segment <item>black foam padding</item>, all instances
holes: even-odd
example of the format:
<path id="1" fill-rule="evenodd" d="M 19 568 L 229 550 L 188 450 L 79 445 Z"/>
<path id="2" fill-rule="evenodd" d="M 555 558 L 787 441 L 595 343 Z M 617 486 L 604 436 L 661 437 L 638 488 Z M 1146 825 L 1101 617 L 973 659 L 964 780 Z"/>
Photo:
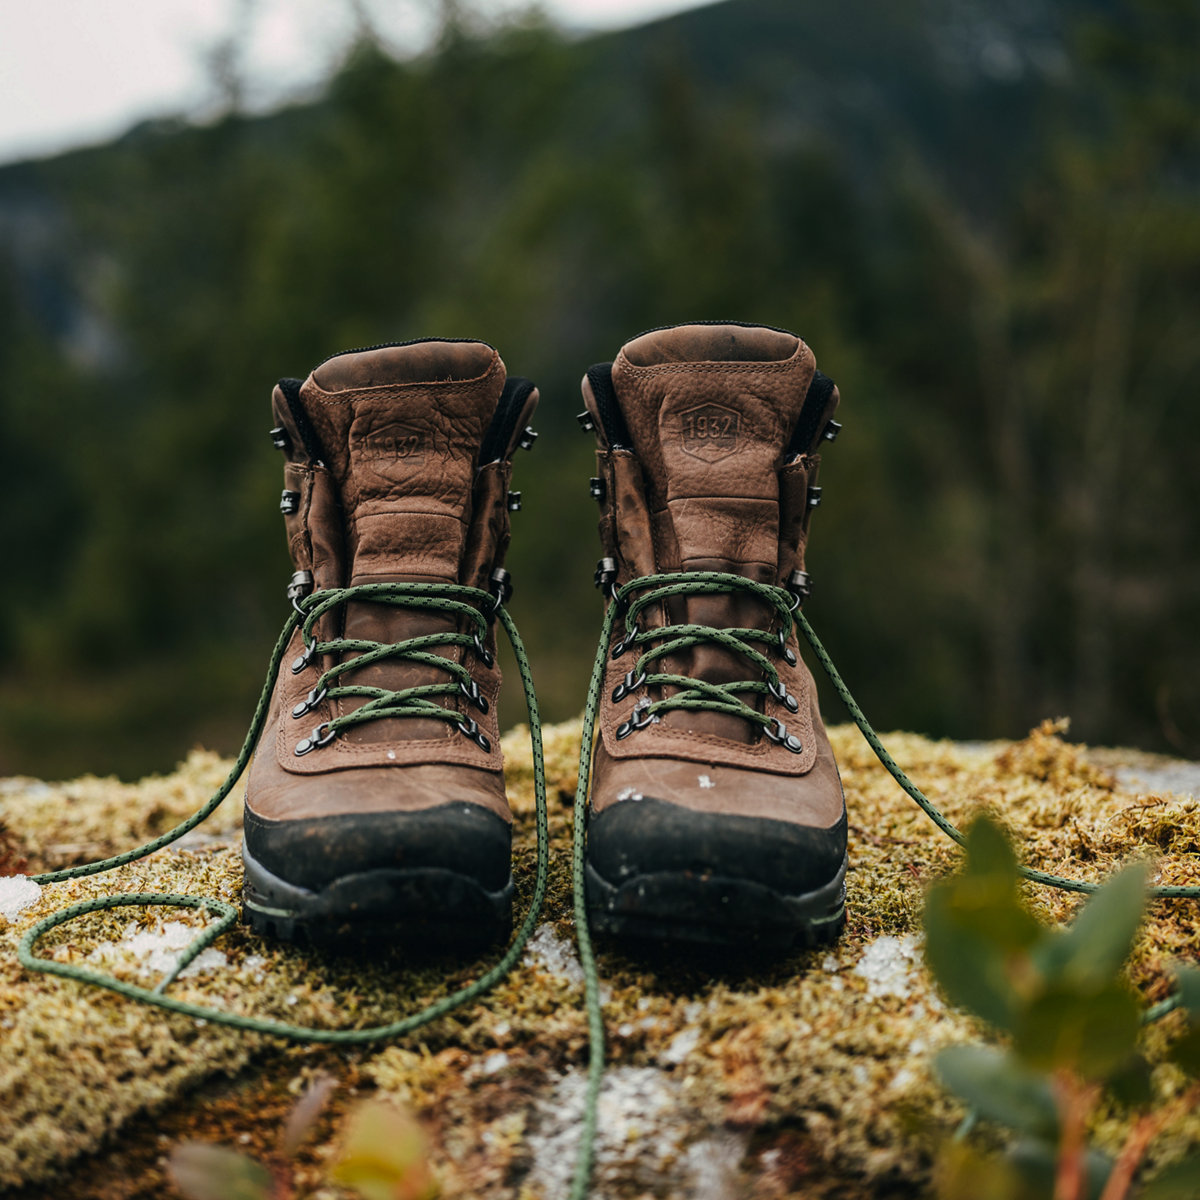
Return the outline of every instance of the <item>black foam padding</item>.
<path id="1" fill-rule="evenodd" d="M 478 464 L 483 465 L 502 460 L 506 454 L 522 412 L 535 386 L 530 380 L 517 376 L 507 378 L 498 402 L 496 411 L 482 442 Z"/>
<path id="2" fill-rule="evenodd" d="M 315 462 L 324 461 L 317 435 L 300 400 L 300 391 L 304 380 L 288 378 L 278 380 L 278 385 L 285 398 L 291 415 L 300 437 L 301 442 L 310 461 Z"/>
<path id="3" fill-rule="evenodd" d="M 609 362 L 592 366 L 585 372 L 595 398 L 600 419 L 610 448 L 632 449 L 632 442 L 625 419 L 620 409 L 612 379 L 613 364 Z"/>
<path id="4" fill-rule="evenodd" d="M 814 450 L 823 425 L 823 416 L 835 386 L 833 379 L 816 370 L 810 383 L 798 422 L 787 447 L 785 461 L 798 455 L 810 453 Z"/>

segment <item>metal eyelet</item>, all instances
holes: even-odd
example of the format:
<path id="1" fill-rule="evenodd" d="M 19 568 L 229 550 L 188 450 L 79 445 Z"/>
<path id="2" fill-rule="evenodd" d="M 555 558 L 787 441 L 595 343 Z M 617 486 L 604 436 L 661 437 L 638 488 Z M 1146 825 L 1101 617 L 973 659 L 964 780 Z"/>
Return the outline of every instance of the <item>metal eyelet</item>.
<path id="1" fill-rule="evenodd" d="M 642 729 L 652 724 L 657 724 L 661 718 L 649 712 L 652 703 L 648 697 L 644 697 L 635 704 L 628 720 L 622 723 L 616 731 L 617 739 L 622 740 L 634 731 Z"/>
<path id="2" fill-rule="evenodd" d="M 459 688 L 460 694 L 480 712 L 486 714 L 489 709 L 489 701 L 482 694 L 476 681 L 472 679 L 468 682 L 460 681 Z"/>
<path id="3" fill-rule="evenodd" d="M 780 680 L 775 684 L 768 683 L 768 690 L 771 696 L 787 707 L 790 712 L 794 713 L 798 712 L 799 706 L 798 700 L 789 693 L 784 683 Z"/>
<path id="4" fill-rule="evenodd" d="M 485 668 L 491 668 L 493 664 L 494 660 L 493 656 L 483 643 L 480 636 L 477 632 L 473 638 L 473 648 L 476 658 L 483 664 Z"/>
<path id="5" fill-rule="evenodd" d="M 790 573 L 786 585 L 787 589 L 795 599 L 789 604 L 789 608 L 792 613 L 796 612 L 804 601 L 810 596 L 813 586 L 812 576 L 804 570 L 796 569 Z"/>
<path id="6" fill-rule="evenodd" d="M 636 640 L 640 633 L 640 630 L 635 622 L 628 627 L 623 638 L 613 649 L 611 655 L 612 659 L 618 659 L 628 650 L 634 645 Z"/>
<path id="7" fill-rule="evenodd" d="M 619 702 L 646 682 L 646 672 L 638 672 L 635 676 L 635 671 L 631 670 L 626 675 L 623 682 L 617 685 L 612 694 L 612 702 Z"/>
<path id="8" fill-rule="evenodd" d="M 790 751 L 796 754 L 803 753 L 803 746 L 799 739 L 794 735 L 789 734 L 784 723 L 777 718 L 772 718 L 770 724 L 764 728 L 764 733 L 768 740 L 782 745 Z"/>
<path id="9" fill-rule="evenodd" d="M 315 647 L 315 642 L 305 648 L 304 652 L 294 660 L 291 665 L 291 670 L 293 674 L 299 674 L 310 665 Z"/>
<path id="10" fill-rule="evenodd" d="M 324 722 L 313 729 L 309 737 L 303 739 L 296 745 L 294 753 L 297 757 L 304 756 L 312 750 L 324 746 L 334 739 L 335 734 L 330 728 L 330 722 Z"/>
<path id="11" fill-rule="evenodd" d="M 479 728 L 477 722 L 473 719 L 468 719 L 455 724 L 458 731 L 471 739 L 486 753 L 490 752 L 491 746 L 490 740 Z"/>
<path id="12" fill-rule="evenodd" d="M 314 591 L 314 577 L 312 571 L 304 569 L 294 572 L 285 591 L 296 612 L 304 617 L 305 611 L 300 602 Z"/>
<path id="13" fill-rule="evenodd" d="M 797 665 L 797 658 L 795 653 L 788 644 L 788 635 L 781 629 L 777 636 L 777 644 L 778 652 L 791 667 Z"/>
<path id="14" fill-rule="evenodd" d="M 321 703 L 327 695 L 327 689 L 323 687 L 319 689 L 315 688 L 310 691 L 303 701 L 294 707 L 291 714 L 293 719 L 298 719 Z"/>

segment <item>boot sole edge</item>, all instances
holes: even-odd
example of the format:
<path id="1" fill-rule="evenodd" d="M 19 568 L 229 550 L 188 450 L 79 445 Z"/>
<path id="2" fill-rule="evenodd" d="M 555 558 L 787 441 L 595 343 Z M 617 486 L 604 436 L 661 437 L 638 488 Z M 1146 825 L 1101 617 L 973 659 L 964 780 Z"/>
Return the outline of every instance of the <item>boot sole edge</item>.
<path id="1" fill-rule="evenodd" d="M 509 937 L 515 888 L 511 875 L 504 887 L 491 892 L 472 877 L 443 868 L 376 869 L 345 875 L 316 890 L 298 886 L 280 878 L 254 859 L 243 844 L 244 881 L 242 903 L 242 921 L 260 935 L 284 942 L 350 946 L 383 942 L 423 945 L 485 946 Z"/>
<path id="2" fill-rule="evenodd" d="M 829 945 L 836 941 L 845 925 L 845 874 L 847 865 L 845 860 L 831 882 L 809 893 L 788 895 L 755 881 L 728 876 L 681 871 L 638 874 L 617 885 L 604 878 L 589 862 L 585 866 L 585 886 L 589 921 L 594 932 L 623 940 L 705 946 L 737 947 L 773 952 Z"/>

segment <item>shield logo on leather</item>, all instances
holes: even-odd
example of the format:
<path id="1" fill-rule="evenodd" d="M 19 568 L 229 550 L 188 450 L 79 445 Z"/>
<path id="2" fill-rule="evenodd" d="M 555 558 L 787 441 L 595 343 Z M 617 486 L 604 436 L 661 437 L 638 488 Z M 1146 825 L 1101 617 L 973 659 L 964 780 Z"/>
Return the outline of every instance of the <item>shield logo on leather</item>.
<path id="1" fill-rule="evenodd" d="M 682 449 L 688 454 L 711 463 L 726 458 L 737 451 L 740 416 L 738 412 L 724 406 L 709 403 L 686 410 L 680 414 L 682 434 Z"/>
<path id="2" fill-rule="evenodd" d="M 370 470 L 388 481 L 398 482 L 411 476 L 412 468 L 422 462 L 425 456 L 425 439 L 421 432 L 402 424 L 393 422 L 360 436 L 350 435 L 350 453 Z"/>

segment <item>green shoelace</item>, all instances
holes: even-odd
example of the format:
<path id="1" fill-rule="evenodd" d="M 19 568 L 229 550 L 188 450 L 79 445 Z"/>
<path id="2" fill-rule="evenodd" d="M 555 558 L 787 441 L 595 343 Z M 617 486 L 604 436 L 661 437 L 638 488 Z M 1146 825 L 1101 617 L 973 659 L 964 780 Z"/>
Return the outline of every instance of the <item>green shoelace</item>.
<path id="1" fill-rule="evenodd" d="M 779 674 L 749 642 L 773 642 L 784 653 L 794 625 L 802 633 L 863 736 L 890 775 L 944 834 L 962 846 L 966 836 L 919 790 L 885 749 L 790 591 L 727 573 L 686 572 L 642 577 L 610 592 L 584 711 L 573 829 L 573 893 L 576 934 L 584 975 L 589 1034 L 589 1065 L 583 1131 L 570 1200 L 585 1200 L 592 1167 L 597 1110 L 604 1069 L 604 1036 L 598 970 L 587 922 L 584 863 L 587 806 L 599 703 L 616 623 L 624 616 L 625 634 L 613 653 L 667 638 L 669 643 L 642 655 L 632 672 L 636 684 L 666 683 L 686 690 L 642 708 L 641 726 L 654 714 L 676 708 L 731 712 L 766 728 L 771 720 L 738 700 L 734 693 L 770 691 Z M 723 593 L 752 595 L 777 614 L 782 624 L 778 633 L 691 625 L 640 630 L 637 617 L 647 608 L 679 596 Z M 745 655 L 767 674 L 768 684 L 737 683 L 713 686 L 682 676 L 648 674 L 640 681 L 646 663 L 672 652 L 715 643 Z M 1022 867 L 1021 875 L 1033 883 L 1089 894 L 1101 885 Z M 1152 898 L 1200 898 L 1200 886 L 1158 886 L 1147 889 Z M 1177 994 L 1145 1010 L 1143 1020 L 1149 1024 L 1180 1006 Z"/>
<path id="2" fill-rule="evenodd" d="M 433 703 L 429 697 L 460 691 L 466 668 L 428 650 L 435 645 L 471 645 L 478 654 L 489 625 L 485 611 L 504 628 L 517 662 L 527 704 L 534 768 L 537 850 L 535 885 L 530 908 L 515 938 L 498 963 L 473 982 L 412 1015 L 378 1027 L 339 1030 L 308 1027 L 233 1013 L 181 1001 L 164 993 L 180 973 L 238 919 L 236 907 L 211 897 L 168 893 L 121 893 L 76 903 L 36 923 L 21 941 L 17 956 L 24 967 L 107 989 L 144 1003 L 227 1026 L 293 1040 L 353 1045 L 400 1037 L 482 996 L 511 971 L 536 926 L 547 888 L 549 857 L 544 763 L 540 718 L 527 654 L 511 616 L 491 593 L 459 585 L 421 584 L 374 584 L 318 592 L 297 603 L 273 650 L 264 686 L 239 756 L 218 791 L 193 816 L 153 841 L 109 859 L 32 877 L 41 885 L 105 872 L 144 857 L 176 841 L 205 820 L 224 801 L 247 766 L 261 731 L 283 655 L 298 625 L 302 628 L 306 660 L 316 654 L 357 651 L 360 655 L 323 673 L 315 690 L 328 689 L 327 695 L 367 696 L 368 703 L 327 723 L 321 736 L 334 736 L 339 729 L 371 719 L 409 716 L 447 720 L 462 728 L 462 715 Z M 204 911 L 216 918 L 181 953 L 171 971 L 152 989 L 129 984 L 98 971 L 37 956 L 36 943 L 52 929 L 89 913 L 126 906 L 189 908 Z M 472 624 L 475 635 L 446 631 L 389 644 L 349 639 L 315 641 L 314 628 L 321 615 L 350 600 L 437 611 Z M 340 674 L 385 658 L 418 662 L 448 670 L 455 681 L 393 691 L 355 686 L 331 686 Z"/>
<path id="3" fill-rule="evenodd" d="M 367 704 L 320 727 L 318 741 L 354 723 L 384 717 L 421 716 L 463 724 L 462 714 L 442 707 L 432 698 L 470 691 L 471 685 L 447 658 L 429 653 L 434 646 L 469 645 L 479 649 L 488 624 L 487 612 L 504 628 L 518 663 L 529 716 L 535 779 L 537 868 L 531 908 L 512 943 L 499 962 L 476 981 L 411 1016 L 374 1028 L 339 1030 L 302 1027 L 186 1003 L 164 994 L 182 970 L 234 923 L 238 910 L 215 898 L 171 893 L 124 893 L 77 903 L 34 924 L 17 951 L 22 966 L 110 990 L 135 1000 L 216 1023 L 293 1040 L 357 1045 L 400 1037 L 480 997 L 508 974 L 522 953 L 540 915 L 548 880 L 548 832 L 541 727 L 527 656 L 511 616 L 490 593 L 455 585 L 380 584 L 319 592 L 307 598 L 289 618 L 272 653 L 267 678 L 241 752 L 221 787 L 196 814 L 157 839 L 109 859 L 32 877 L 42 885 L 108 871 L 162 849 L 202 823 L 228 795 L 248 763 L 259 736 L 284 651 L 298 625 L 302 627 L 307 655 L 357 652 L 357 658 L 324 672 L 313 692 L 365 698 Z M 961 845 L 965 837 L 899 768 L 872 728 L 790 592 L 724 572 L 690 572 L 643 577 L 613 591 L 605 614 L 585 706 L 573 824 L 573 899 L 577 941 L 583 970 L 589 1042 L 589 1061 L 583 1123 L 570 1194 L 571 1200 L 587 1200 L 593 1164 L 599 1095 L 604 1071 L 605 1045 L 598 970 L 587 922 L 584 876 L 586 816 L 599 701 L 617 620 L 625 619 L 620 653 L 644 646 L 625 682 L 626 693 L 652 686 L 677 688 L 671 696 L 641 705 L 630 733 L 670 709 L 710 710 L 744 717 L 786 745 L 786 728 L 740 699 L 741 694 L 771 694 L 790 708 L 777 669 L 754 643 L 772 644 L 786 657 L 793 627 L 801 631 L 855 722 L 884 767 L 943 833 Z M 216 918 L 180 955 L 172 971 L 152 990 L 129 984 L 102 973 L 36 956 L 35 945 L 50 930 L 88 913 L 125 906 L 165 906 L 203 910 Z M 317 641 L 313 630 L 322 613 L 353 599 L 439 611 L 471 623 L 475 634 L 438 633 L 390 645 L 360 640 Z M 780 618 L 776 633 L 688 624 L 641 629 L 638 616 L 648 608 L 679 596 L 741 593 L 755 597 Z M 766 679 L 716 685 L 677 674 L 647 671 L 658 659 L 710 643 L 745 656 Z M 341 673 L 389 657 L 449 669 L 452 681 L 396 691 L 335 683 Z M 1022 875 L 1032 882 L 1077 892 L 1092 893 L 1099 885 L 1022 867 Z M 1200 898 L 1200 886 L 1159 886 L 1148 889 L 1150 897 Z M 1146 1010 L 1144 1021 L 1156 1021 L 1179 1005 L 1174 995 Z"/>

